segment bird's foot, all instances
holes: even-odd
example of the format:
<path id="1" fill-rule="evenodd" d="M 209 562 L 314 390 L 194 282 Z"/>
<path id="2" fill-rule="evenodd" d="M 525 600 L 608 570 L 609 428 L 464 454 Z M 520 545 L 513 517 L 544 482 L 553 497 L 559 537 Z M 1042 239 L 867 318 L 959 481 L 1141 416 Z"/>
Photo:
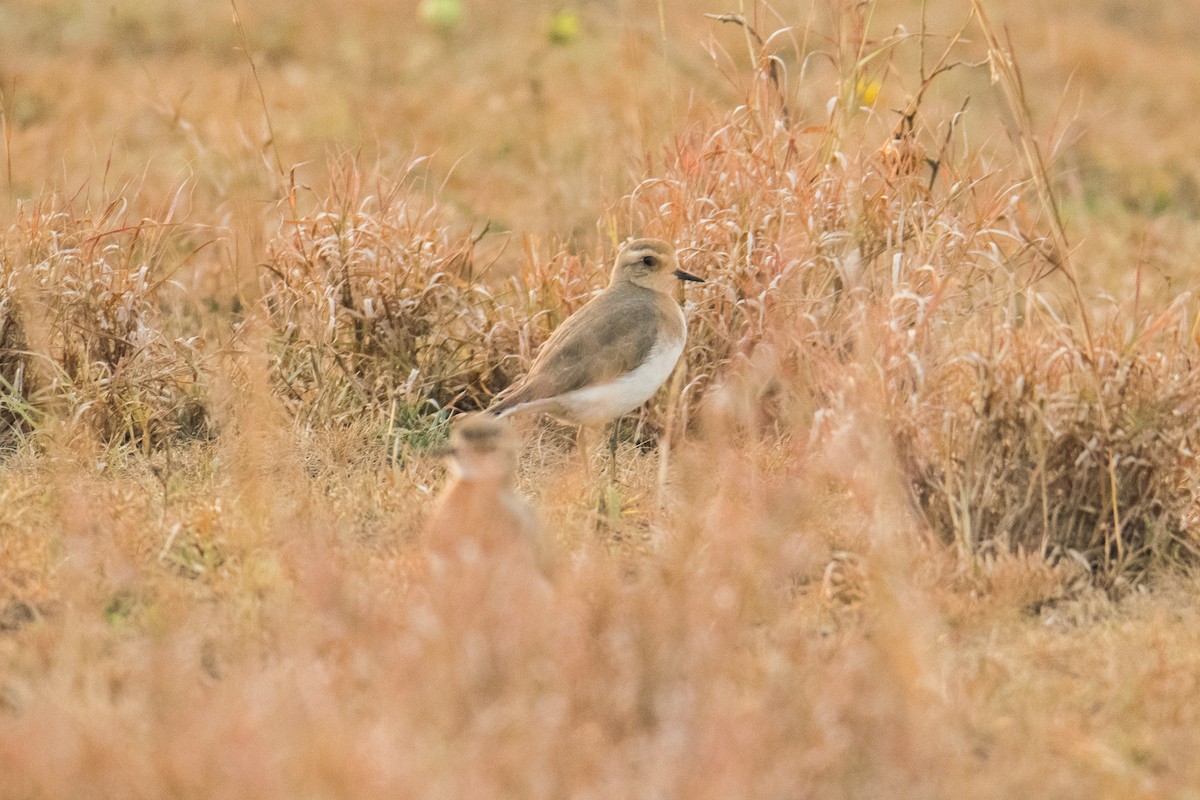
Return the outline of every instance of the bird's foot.
<path id="1" fill-rule="evenodd" d="M 610 481 L 601 490 L 598 498 L 595 512 L 597 529 L 611 529 L 617 526 L 626 508 L 626 499 L 617 483 Z"/>

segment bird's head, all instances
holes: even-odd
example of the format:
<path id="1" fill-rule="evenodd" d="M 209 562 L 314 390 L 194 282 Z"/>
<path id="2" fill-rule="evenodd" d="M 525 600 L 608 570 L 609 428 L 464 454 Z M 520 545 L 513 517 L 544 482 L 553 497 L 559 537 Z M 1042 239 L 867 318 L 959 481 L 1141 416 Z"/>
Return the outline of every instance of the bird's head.
<path id="1" fill-rule="evenodd" d="M 488 413 L 476 413 L 459 418 L 452 426 L 449 445 L 440 452 L 447 460 L 451 471 L 457 478 L 471 480 L 486 479 L 511 480 L 515 474 L 520 448 L 520 441 L 509 422 Z"/>
<path id="2" fill-rule="evenodd" d="M 663 292 L 670 292 L 677 280 L 704 282 L 701 278 L 679 269 L 673 248 L 663 240 L 643 238 L 628 241 L 619 251 L 612 275 L 612 285 L 625 282 Z"/>

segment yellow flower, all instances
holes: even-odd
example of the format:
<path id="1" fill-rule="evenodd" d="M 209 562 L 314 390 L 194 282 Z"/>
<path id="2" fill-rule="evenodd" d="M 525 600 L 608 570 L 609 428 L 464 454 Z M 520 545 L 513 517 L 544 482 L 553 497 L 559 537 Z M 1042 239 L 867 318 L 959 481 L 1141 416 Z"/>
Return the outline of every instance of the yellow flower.
<path id="1" fill-rule="evenodd" d="M 564 45 L 569 44 L 580 35 L 580 18 L 573 10 L 565 9 L 555 12 L 551 20 L 548 35 L 551 42 L 555 44 Z"/>
<path id="2" fill-rule="evenodd" d="M 860 106 L 873 106 L 877 99 L 881 88 L 881 82 L 877 80 L 869 80 L 865 78 L 859 78 L 855 87 L 856 101 L 855 105 Z"/>
<path id="3" fill-rule="evenodd" d="M 420 5 L 418 11 L 423 21 L 435 28 L 441 30 L 448 30 L 453 28 L 461 22 L 463 11 L 461 0 L 423 0 Z"/>

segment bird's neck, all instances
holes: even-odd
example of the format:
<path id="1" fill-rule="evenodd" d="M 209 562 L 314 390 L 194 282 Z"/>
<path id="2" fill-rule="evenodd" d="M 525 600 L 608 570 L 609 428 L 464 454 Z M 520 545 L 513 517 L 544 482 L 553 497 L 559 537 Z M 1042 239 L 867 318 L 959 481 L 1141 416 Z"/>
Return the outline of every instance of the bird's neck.
<path id="1" fill-rule="evenodd" d="M 516 484 L 513 474 L 509 471 L 501 472 L 486 466 L 471 464 L 455 463 L 452 469 L 452 475 L 455 480 L 461 483 L 467 483 L 481 487 L 494 487 L 498 489 L 510 489 Z"/>
<path id="2" fill-rule="evenodd" d="M 634 293 L 651 292 L 659 294 L 665 294 L 663 287 L 653 283 L 643 283 L 631 278 L 624 276 L 618 276 L 613 278 L 607 290 L 610 293 Z"/>

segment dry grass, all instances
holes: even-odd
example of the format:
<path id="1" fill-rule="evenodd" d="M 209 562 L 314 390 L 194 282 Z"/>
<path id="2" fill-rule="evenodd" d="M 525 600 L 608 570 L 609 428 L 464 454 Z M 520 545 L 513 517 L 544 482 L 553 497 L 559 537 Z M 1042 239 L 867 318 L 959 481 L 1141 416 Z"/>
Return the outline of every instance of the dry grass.
<path id="1" fill-rule="evenodd" d="M 1055 559 L 1069 556 L 1081 560 L 1107 584 L 1136 576 L 1148 566 L 1194 562 L 1197 544 L 1193 528 L 1196 425 L 1194 355 L 1178 308 L 1126 331 L 1106 331 L 1091 361 L 1060 324 L 1041 332 L 1007 323 L 984 333 L 974 348 L 960 341 L 955 353 L 941 354 L 942 369 L 922 375 L 923 389 L 935 385 L 938 399 L 906 419 L 920 498 L 935 528 L 970 556 L 991 548 L 1019 549 Z"/>
<path id="2" fill-rule="evenodd" d="M 478 276 L 474 241 L 467 235 L 454 236 L 439 216 L 438 208 L 411 185 L 416 164 L 397 183 L 362 186 L 367 177 L 352 163 L 331 166 L 333 195 L 310 215 L 285 222 L 286 230 L 269 243 L 263 298 L 280 352 L 273 370 L 284 391 L 302 410 L 301 421 L 323 420 L 338 425 L 350 417 L 398 403 L 414 408 L 428 402 L 436 409 L 459 404 L 476 406 L 487 397 L 490 379 L 505 355 L 519 349 L 519 324 Z"/>
<path id="3" fill-rule="evenodd" d="M 22 14 L 0 11 L 0 74 L 6 229 L 0 260 L 0 796 L 521 797 L 1184 797 L 1196 785 L 1196 437 L 1200 433 L 1193 298 L 1175 293 L 1193 275 L 1195 135 L 1183 125 L 1190 87 L 1114 81 L 1104 44 L 1131 70 L 1152 58 L 1188 74 L 1183 12 L 1059 2 L 1048 20 L 1020 2 L 979 20 L 964 3 L 748 5 L 742 22 L 707 19 L 694 4 L 464 7 L 457 24 L 421 24 L 418 4 L 306 2 L 283 13 L 239 2 L 240 32 L 220 10 L 135 2 L 108 13 L 68 0 L 43 0 Z M 562 555 L 552 585 L 503 548 L 478 560 L 451 548 L 431 570 L 422 522 L 445 476 L 426 450 L 444 436 L 450 412 L 478 408 L 521 373 L 549 332 L 603 284 L 618 239 L 633 233 L 671 238 L 706 284 L 687 289 L 687 361 L 621 444 L 618 488 L 584 475 L 555 429 L 528 425 L 520 478 Z M 1052 46 L 1073 26 L 1090 32 L 1068 55 Z"/>
<path id="4" fill-rule="evenodd" d="M 0 384 L 4 387 L 2 415 L 6 440 L 33 431 L 49 416 L 65 418 L 85 426 L 106 442 L 150 446 L 176 434 L 195 436 L 204 432 L 205 413 L 202 401 L 201 356 L 196 340 L 173 336 L 161 309 L 166 286 L 186 256 L 175 257 L 172 245 L 177 224 L 170 219 L 129 221 L 117 200 L 95 215 L 81 214 L 52 196 L 42 203 L 23 206 L 5 238 L 0 267 Z"/>

